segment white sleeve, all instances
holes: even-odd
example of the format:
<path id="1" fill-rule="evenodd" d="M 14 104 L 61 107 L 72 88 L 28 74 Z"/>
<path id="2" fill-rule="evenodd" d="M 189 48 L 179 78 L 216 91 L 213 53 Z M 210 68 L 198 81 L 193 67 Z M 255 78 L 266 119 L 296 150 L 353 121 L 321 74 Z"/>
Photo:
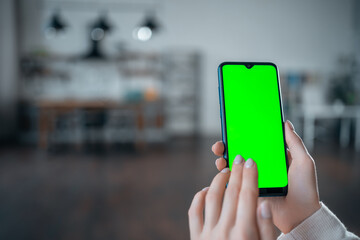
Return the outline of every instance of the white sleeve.
<path id="1" fill-rule="evenodd" d="M 281 234 L 278 238 L 278 240 L 315 240 L 313 239 L 320 240 L 359 240 L 360 238 L 352 233 L 347 231 L 345 227 L 337 217 L 321 202 L 321 208 L 312 215 L 306 219 L 290 232 L 286 234 Z"/>

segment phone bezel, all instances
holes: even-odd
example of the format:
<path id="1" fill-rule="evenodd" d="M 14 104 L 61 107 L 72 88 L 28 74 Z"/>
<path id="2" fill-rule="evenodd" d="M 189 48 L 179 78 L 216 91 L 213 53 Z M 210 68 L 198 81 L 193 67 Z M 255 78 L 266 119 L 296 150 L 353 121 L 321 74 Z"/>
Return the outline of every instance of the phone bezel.
<path id="1" fill-rule="evenodd" d="M 280 106 L 283 137 L 284 145 L 284 151 L 286 162 L 287 172 L 289 167 L 288 162 L 287 149 L 285 137 L 284 116 L 282 104 L 282 100 L 280 84 L 280 79 L 278 70 L 277 66 L 273 63 L 269 62 L 224 62 L 219 65 L 218 70 L 218 87 L 219 97 L 220 113 L 222 133 L 222 140 L 224 144 L 224 153 L 223 157 L 224 157 L 227 163 L 227 167 L 229 167 L 228 151 L 227 146 L 227 131 L 226 124 L 225 105 L 223 84 L 222 69 L 225 65 L 244 65 L 246 68 L 246 65 L 252 65 L 252 67 L 256 65 L 270 65 L 276 68 L 276 72 L 278 88 L 278 93 Z M 273 188 L 259 188 L 259 196 L 263 197 L 280 196 L 286 196 L 288 191 L 288 183 L 285 187 Z"/>

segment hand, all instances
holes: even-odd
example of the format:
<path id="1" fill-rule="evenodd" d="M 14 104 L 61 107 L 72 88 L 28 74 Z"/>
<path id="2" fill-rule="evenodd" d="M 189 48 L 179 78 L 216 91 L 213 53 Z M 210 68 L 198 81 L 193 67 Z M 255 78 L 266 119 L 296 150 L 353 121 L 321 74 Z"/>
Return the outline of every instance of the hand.
<path id="1" fill-rule="evenodd" d="M 292 124 L 288 120 L 285 124 L 285 132 L 286 142 L 289 149 L 287 152 L 289 161 L 288 178 L 288 193 L 286 197 L 274 197 L 268 198 L 273 214 L 273 219 L 276 226 L 284 233 L 288 233 L 294 228 L 320 208 L 319 196 L 318 191 L 315 165 L 314 161 L 306 149 L 300 137 L 296 133 Z M 212 146 L 212 150 L 216 156 L 222 156 L 224 151 L 224 145 L 220 140 Z M 225 159 L 221 157 L 216 160 L 216 165 L 219 170 L 225 168 L 226 164 Z"/>
<path id="2" fill-rule="evenodd" d="M 256 163 L 251 159 L 247 160 L 244 165 L 244 159 L 238 155 L 234 162 L 231 174 L 228 168 L 226 168 L 216 175 L 209 188 L 205 188 L 196 194 L 189 209 L 189 219 L 190 235 L 192 240 L 227 239 L 240 239 L 245 240 L 249 239 L 256 240 L 256 239 L 271 240 L 275 239 L 275 234 L 271 211 L 268 202 L 262 202 L 260 206 L 257 206 L 258 201 L 258 179 Z M 225 187 L 229 179 L 228 188 Z M 205 218 L 203 215 L 205 207 Z"/>

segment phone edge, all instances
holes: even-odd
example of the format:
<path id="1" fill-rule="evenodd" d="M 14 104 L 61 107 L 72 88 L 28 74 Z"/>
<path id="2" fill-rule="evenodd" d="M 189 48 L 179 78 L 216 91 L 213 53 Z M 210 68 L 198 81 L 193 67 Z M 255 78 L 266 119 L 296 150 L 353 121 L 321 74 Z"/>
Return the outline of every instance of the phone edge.
<path id="1" fill-rule="evenodd" d="M 271 197 L 286 196 L 288 192 L 288 168 L 289 168 L 285 135 L 284 120 L 284 114 L 282 100 L 282 96 L 280 84 L 280 78 L 279 71 L 277 65 L 271 62 L 234 62 L 226 61 L 219 64 L 218 69 L 218 86 L 220 113 L 221 126 L 222 134 L 222 139 L 224 146 L 224 152 L 223 156 L 226 161 L 226 167 L 229 167 L 229 163 L 227 145 L 226 121 L 225 110 L 225 106 L 222 73 L 222 68 L 226 65 L 245 65 L 249 64 L 256 65 L 270 65 L 275 67 L 277 78 L 278 91 L 280 107 L 281 115 L 282 126 L 284 147 L 286 164 L 287 170 L 287 185 L 283 187 L 275 188 L 259 188 L 259 197 Z M 281 189 L 281 191 L 277 192 L 275 191 Z"/>

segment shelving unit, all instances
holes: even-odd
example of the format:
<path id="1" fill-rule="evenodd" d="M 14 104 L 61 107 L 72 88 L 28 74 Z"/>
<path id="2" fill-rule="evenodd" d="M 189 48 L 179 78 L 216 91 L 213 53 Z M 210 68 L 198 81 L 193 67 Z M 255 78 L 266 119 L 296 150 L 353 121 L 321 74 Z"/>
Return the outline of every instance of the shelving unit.
<path id="1" fill-rule="evenodd" d="M 163 59 L 164 63 L 164 69 L 163 73 L 164 83 L 164 96 L 166 104 L 165 106 L 166 120 L 167 118 L 166 125 L 167 129 L 171 132 L 178 135 L 195 135 L 198 131 L 198 103 L 200 71 L 200 54 L 192 52 L 180 51 L 170 52 L 165 54 Z"/>
<path id="2" fill-rule="evenodd" d="M 102 142 L 164 142 L 169 136 L 182 135 L 194 135 L 197 130 L 199 64 L 200 58 L 198 54 L 191 52 L 143 53 L 125 52 L 120 56 L 113 59 L 90 59 L 51 57 L 27 57 L 22 64 L 23 75 L 20 89 L 22 101 L 33 109 L 41 109 L 39 102 L 46 102 L 51 105 L 46 108 L 47 111 L 53 111 L 57 122 L 67 118 L 57 112 L 58 106 L 65 106 L 76 114 L 85 113 L 88 104 L 96 105 L 103 103 L 111 103 L 111 106 L 95 107 L 96 110 L 103 113 L 103 124 L 93 128 L 81 126 L 76 127 L 78 134 L 71 139 L 72 134 L 67 134 L 70 138 L 57 138 L 72 129 L 65 129 L 67 124 L 51 122 L 46 123 L 50 128 L 44 128 L 39 112 L 28 116 L 32 122 L 38 122 L 39 128 L 30 130 L 27 134 L 26 139 L 37 137 L 40 146 L 47 146 L 45 138 L 54 143 L 59 140 L 72 143 L 86 141 L 86 136 L 94 136 L 91 141 Z M 133 106 L 135 110 L 129 109 L 123 109 L 123 106 Z M 74 118 L 83 119 L 82 115 Z M 49 136 L 44 138 L 44 132 Z M 63 126 L 57 129 L 56 125 Z M 92 131 L 90 135 L 85 132 Z M 51 104 L 55 104 L 53 110 Z M 81 125 L 81 121 L 77 123 Z"/>

